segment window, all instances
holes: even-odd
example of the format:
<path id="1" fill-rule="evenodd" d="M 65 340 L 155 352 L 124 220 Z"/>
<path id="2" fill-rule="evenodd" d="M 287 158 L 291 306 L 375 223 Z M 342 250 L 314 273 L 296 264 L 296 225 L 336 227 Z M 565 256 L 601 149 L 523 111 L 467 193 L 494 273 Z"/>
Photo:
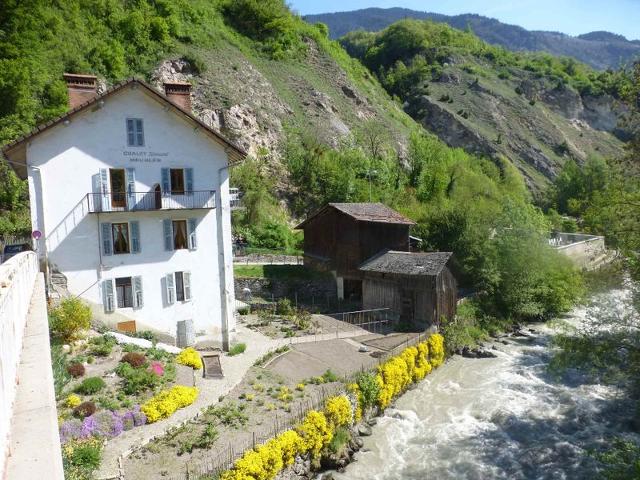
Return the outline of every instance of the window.
<path id="1" fill-rule="evenodd" d="M 132 308 L 133 304 L 132 277 L 126 277 L 124 278 L 116 278 L 115 281 L 116 290 L 117 306 L 119 308 Z"/>
<path id="2" fill-rule="evenodd" d="M 171 251 L 179 249 L 197 250 L 197 243 L 196 230 L 198 222 L 196 218 L 190 218 L 186 220 L 179 220 L 163 219 L 163 228 L 165 248 L 166 251 Z"/>
<path id="3" fill-rule="evenodd" d="M 184 301 L 185 299 L 184 285 L 183 276 L 183 272 L 175 272 L 175 278 L 176 296 L 176 300 L 179 301 Z"/>
<path id="4" fill-rule="evenodd" d="M 183 272 L 176 272 L 167 274 L 165 279 L 167 304 L 172 304 L 176 301 L 182 302 L 186 302 L 191 300 L 190 272 L 185 271 Z"/>
<path id="5" fill-rule="evenodd" d="M 122 208 L 126 207 L 126 194 L 125 169 L 109 169 L 110 180 L 111 204 L 112 208 Z"/>
<path id="6" fill-rule="evenodd" d="M 168 193 L 174 195 L 189 195 L 193 193 L 194 175 L 192 168 L 161 168 L 162 182 L 162 192 Z"/>
<path id="7" fill-rule="evenodd" d="M 128 223 L 112 223 L 111 226 L 112 232 L 113 250 L 114 254 L 123 254 L 130 253 L 130 248 L 129 227 Z"/>
<path id="8" fill-rule="evenodd" d="M 108 313 L 114 312 L 116 308 L 131 308 L 138 309 L 143 307 L 142 276 L 134 276 L 112 279 L 107 279 L 102 282 L 102 290 L 104 311 Z M 114 299 L 114 292 L 115 294 L 115 302 Z"/>
<path id="9" fill-rule="evenodd" d="M 173 230 L 173 242 L 174 250 L 181 249 L 187 249 L 188 247 L 187 224 L 186 220 L 175 220 L 172 222 Z"/>
<path id="10" fill-rule="evenodd" d="M 138 221 L 132 221 L 121 223 L 101 223 L 101 231 L 102 255 L 107 256 L 115 254 L 140 253 L 141 247 L 140 227 Z"/>
<path id="11" fill-rule="evenodd" d="M 126 120 L 127 134 L 127 146 L 144 146 L 144 145 L 143 119 L 135 119 L 131 118 Z"/>
<path id="12" fill-rule="evenodd" d="M 182 169 L 170 169 L 171 191 L 172 194 L 185 194 L 184 170 Z"/>

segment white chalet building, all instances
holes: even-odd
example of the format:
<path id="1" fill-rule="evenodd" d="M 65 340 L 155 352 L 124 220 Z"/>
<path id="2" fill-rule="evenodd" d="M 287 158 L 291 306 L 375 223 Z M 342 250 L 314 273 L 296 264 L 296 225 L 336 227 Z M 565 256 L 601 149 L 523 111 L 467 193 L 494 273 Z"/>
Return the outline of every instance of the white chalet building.
<path id="1" fill-rule="evenodd" d="M 178 330 L 208 336 L 228 347 L 230 335 L 235 330 L 229 184 L 229 166 L 242 160 L 245 152 L 197 119 L 190 111 L 190 85 L 181 83 L 165 84 L 165 95 L 138 79 L 124 81 L 100 95 L 96 95 L 96 77 L 66 74 L 71 110 L 1 149 L 21 178 L 28 178 L 33 229 L 42 233 L 35 246 L 45 271 L 59 273 L 66 277 L 68 291 L 86 300 L 93 308 L 95 316 L 109 324 L 128 330 L 154 330 L 178 339 Z"/>

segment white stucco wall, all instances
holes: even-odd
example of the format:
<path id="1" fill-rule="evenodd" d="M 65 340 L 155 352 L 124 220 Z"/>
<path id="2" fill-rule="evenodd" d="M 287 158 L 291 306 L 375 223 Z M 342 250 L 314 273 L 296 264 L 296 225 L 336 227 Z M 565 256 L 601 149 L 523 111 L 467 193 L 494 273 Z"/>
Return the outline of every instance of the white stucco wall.
<path id="1" fill-rule="evenodd" d="M 227 315 L 229 327 L 233 328 L 233 312 L 222 307 L 226 304 L 233 305 L 233 283 L 227 155 L 223 147 L 204 131 L 164 104 L 157 101 L 139 87 L 126 89 L 106 98 L 103 105 L 72 117 L 68 124 L 61 124 L 35 137 L 27 146 L 27 156 L 33 227 L 44 234 L 37 247 L 41 256 L 47 255 L 50 263 L 67 277 L 69 291 L 95 303 L 102 304 L 101 279 L 142 275 L 143 281 L 144 307 L 139 309 L 116 309 L 117 313 L 136 320 L 139 329 L 152 328 L 175 336 L 177 320 L 194 319 L 196 332 L 220 335 L 223 315 Z M 95 177 L 101 168 L 135 168 L 136 192 L 146 192 L 161 183 L 161 168 L 192 168 L 194 173 L 194 190 L 217 190 L 216 209 L 88 213 L 87 193 L 96 192 Z M 141 253 L 101 256 L 100 223 L 134 221 L 139 221 Z M 164 218 L 178 219 L 197 218 L 197 250 L 165 251 L 162 222 Z M 166 305 L 161 279 L 169 272 L 191 271 L 192 301 Z M 142 118 L 144 122 L 145 147 L 127 147 L 126 118 Z M 231 298 L 222 301 L 222 292 Z"/>

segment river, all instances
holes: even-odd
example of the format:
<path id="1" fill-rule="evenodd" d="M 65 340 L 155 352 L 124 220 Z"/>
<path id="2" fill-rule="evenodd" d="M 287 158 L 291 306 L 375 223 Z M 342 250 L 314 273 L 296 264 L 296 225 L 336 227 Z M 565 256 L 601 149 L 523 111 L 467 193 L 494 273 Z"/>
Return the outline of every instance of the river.
<path id="1" fill-rule="evenodd" d="M 628 407 L 621 392 L 613 388 L 591 383 L 578 371 L 569 371 L 559 380 L 546 371 L 552 352 L 549 344 L 555 330 L 545 325 L 535 325 L 530 338 L 509 338 L 495 344 L 497 358 L 471 359 L 455 356 L 398 400 L 393 408 L 388 410 L 373 429 L 373 435 L 364 439 L 364 448 L 342 474 L 333 473 L 335 479 L 363 480 L 412 479 L 418 480 L 555 479 L 593 479 L 597 464 L 585 451 L 629 429 Z M 571 323 L 584 322 L 585 310 L 572 311 Z"/>

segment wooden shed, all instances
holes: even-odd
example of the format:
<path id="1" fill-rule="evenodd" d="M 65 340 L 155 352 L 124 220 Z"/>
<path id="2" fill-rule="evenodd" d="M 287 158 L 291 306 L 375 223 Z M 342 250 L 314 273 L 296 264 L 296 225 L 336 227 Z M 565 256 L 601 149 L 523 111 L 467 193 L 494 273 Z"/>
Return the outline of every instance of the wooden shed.
<path id="1" fill-rule="evenodd" d="M 450 319 L 455 315 L 457 299 L 457 283 L 447 265 L 453 254 L 449 252 L 423 252 L 385 251 L 364 262 L 360 267 L 363 276 L 363 309 L 389 308 L 393 318 L 399 321 L 411 323 L 418 328 L 425 329 L 437 322 L 443 317 Z"/>
<path id="2" fill-rule="evenodd" d="M 305 265 L 321 270 L 334 272 L 337 282 L 338 297 L 343 298 L 361 298 L 363 273 L 358 269 L 364 261 L 385 250 L 409 251 L 409 229 L 414 223 L 396 211 L 380 203 L 330 203 L 314 213 L 296 228 L 304 230 L 304 257 Z"/>

